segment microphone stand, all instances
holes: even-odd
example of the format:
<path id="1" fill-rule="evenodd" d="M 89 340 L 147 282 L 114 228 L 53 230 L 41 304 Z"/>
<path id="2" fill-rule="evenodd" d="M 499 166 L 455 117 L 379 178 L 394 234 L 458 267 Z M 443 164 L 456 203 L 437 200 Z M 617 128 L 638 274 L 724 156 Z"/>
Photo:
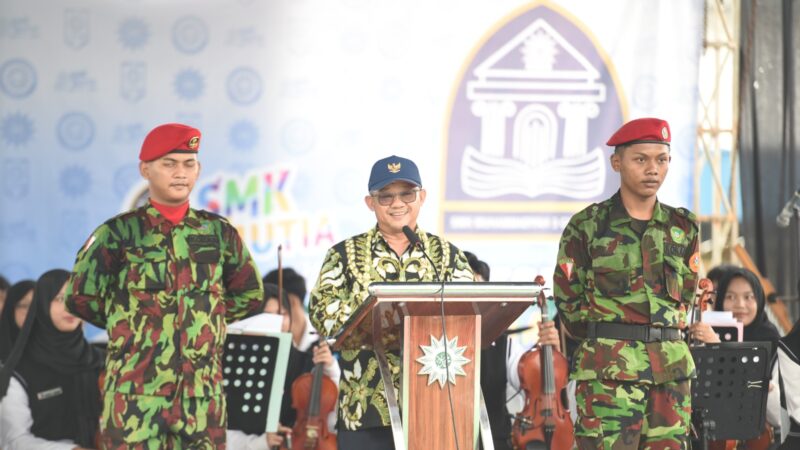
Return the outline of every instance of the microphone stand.
<path id="1" fill-rule="evenodd" d="M 433 270 L 437 280 L 441 283 L 440 292 L 440 301 L 443 339 L 445 354 L 445 359 L 446 379 L 445 383 L 447 391 L 450 409 L 451 421 L 456 446 L 456 450 L 460 450 L 457 430 L 455 420 L 455 415 L 449 379 L 450 373 L 448 339 L 445 320 L 444 291 L 446 279 L 446 267 L 442 268 L 444 273 L 440 275 L 435 263 L 425 250 L 422 243 L 417 235 L 408 225 L 402 227 L 402 231 L 413 247 L 417 247 L 429 262 Z"/>

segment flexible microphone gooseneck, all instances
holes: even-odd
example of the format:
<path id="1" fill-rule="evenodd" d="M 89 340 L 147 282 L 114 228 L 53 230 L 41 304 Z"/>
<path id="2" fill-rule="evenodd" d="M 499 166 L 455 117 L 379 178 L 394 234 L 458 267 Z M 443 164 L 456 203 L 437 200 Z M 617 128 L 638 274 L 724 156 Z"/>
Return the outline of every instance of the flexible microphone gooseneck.
<path id="1" fill-rule="evenodd" d="M 440 298 L 442 329 L 445 353 L 448 356 L 444 357 L 446 369 L 446 375 L 445 386 L 446 384 L 451 416 L 451 422 L 457 450 L 459 450 L 459 446 L 458 435 L 455 420 L 454 408 L 449 380 L 450 372 L 449 359 L 448 340 L 445 321 L 444 296 L 444 290 L 445 280 L 439 273 L 434 262 L 426 252 L 418 235 L 407 225 L 402 227 L 402 231 L 413 247 L 417 247 L 431 264 L 437 281 L 441 282 L 440 294 Z"/>

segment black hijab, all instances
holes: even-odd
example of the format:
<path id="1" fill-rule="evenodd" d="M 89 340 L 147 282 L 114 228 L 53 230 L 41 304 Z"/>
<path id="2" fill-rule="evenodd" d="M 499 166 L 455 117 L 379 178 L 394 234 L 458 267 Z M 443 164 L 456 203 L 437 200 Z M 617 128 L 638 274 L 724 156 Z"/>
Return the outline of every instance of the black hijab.
<path id="1" fill-rule="evenodd" d="M 35 285 L 32 280 L 23 280 L 13 285 L 9 288 L 2 312 L 0 312 L 0 364 L 6 361 L 20 332 L 20 328 L 16 325 L 15 316 L 16 306 L 29 292 L 33 290 Z"/>
<path id="2" fill-rule="evenodd" d="M 10 378 L 16 369 L 23 371 L 30 367 L 43 367 L 56 376 L 62 378 L 65 391 L 70 392 L 75 400 L 74 406 L 77 417 L 76 443 L 84 447 L 93 447 L 101 407 L 98 383 L 98 377 L 104 361 L 102 353 L 87 342 L 81 326 L 70 332 L 59 331 L 53 323 L 50 314 L 50 309 L 52 301 L 64 301 L 56 298 L 59 292 L 69 278 L 70 273 L 59 268 L 45 273 L 36 282 L 32 306 L 12 350 L 7 363 L 0 371 L 0 398 L 4 397 L 7 391 Z"/>
<path id="3" fill-rule="evenodd" d="M 724 300 L 729 286 L 732 281 L 737 278 L 741 278 L 748 282 L 752 289 L 756 299 L 757 305 L 757 312 L 753 321 L 743 329 L 743 341 L 768 341 L 772 343 L 772 353 L 776 348 L 777 342 L 780 337 L 776 327 L 769 321 L 765 309 L 765 296 L 763 288 L 757 276 L 750 270 L 743 268 L 731 268 L 726 271 L 718 285 L 715 306 L 715 310 L 719 311 L 723 311 Z"/>

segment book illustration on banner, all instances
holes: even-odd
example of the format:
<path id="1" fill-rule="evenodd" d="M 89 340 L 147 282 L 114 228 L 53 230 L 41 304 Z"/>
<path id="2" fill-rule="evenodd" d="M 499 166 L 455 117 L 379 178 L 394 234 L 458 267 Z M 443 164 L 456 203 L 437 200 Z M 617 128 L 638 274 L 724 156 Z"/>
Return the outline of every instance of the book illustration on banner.
<path id="1" fill-rule="evenodd" d="M 743 323 L 735 319 L 731 311 L 707 311 L 703 312 L 702 321 L 710 325 L 717 334 L 722 342 L 742 342 L 743 334 Z"/>
<path id="2" fill-rule="evenodd" d="M 281 315 L 263 313 L 228 325 L 223 357 L 223 385 L 227 400 L 228 428 L 255 435 L 277 431 L 291 342 L 291 333 L 279 332 L 283 319 Z"/>

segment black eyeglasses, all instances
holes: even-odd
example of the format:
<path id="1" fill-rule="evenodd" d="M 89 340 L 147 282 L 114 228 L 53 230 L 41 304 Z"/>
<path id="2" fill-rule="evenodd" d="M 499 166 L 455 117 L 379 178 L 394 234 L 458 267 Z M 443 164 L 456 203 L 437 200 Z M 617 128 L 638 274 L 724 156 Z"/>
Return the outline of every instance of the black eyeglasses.
<path id="1" fill-rule="evenodd" d="M 394 201 L 395 197 L 399 197 L 402 202 L 407 204 L 416 201 L 417 197 L 417 193 L 421 190 L 418 188 L 414 188 L 414 189 L 397 193 L 382 193 L 372 194 L 373 198 L 377 198 L 378 203 L 383 206 L 387 206 L 391 205 Z"/>

